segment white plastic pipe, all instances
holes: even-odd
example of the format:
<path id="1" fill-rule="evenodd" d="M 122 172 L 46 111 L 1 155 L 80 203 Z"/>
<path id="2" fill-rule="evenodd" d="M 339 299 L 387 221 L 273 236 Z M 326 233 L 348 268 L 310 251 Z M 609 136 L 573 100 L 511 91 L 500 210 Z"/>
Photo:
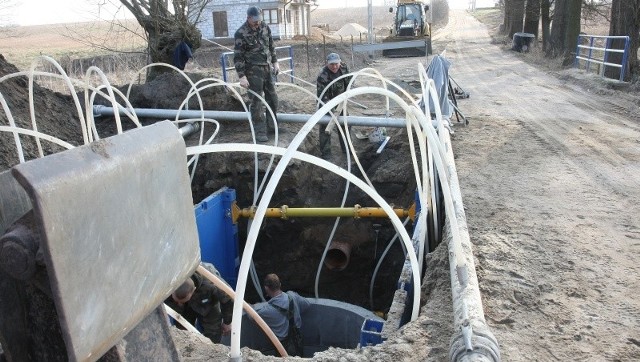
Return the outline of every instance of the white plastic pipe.
<path id="1" fill-rule="evenodd" d="M 409 257 L 414 275 L 414 310 L 411 318 L 415 320 L 419 306 L 420 289 L 420 279 L 415 252 L 411 243 L 410 238 L 398 217 L 393 212 L 392 207 L 374 190 L 361 180 L 334 164 L 316 157 L 294 150 L 271 146 L 261 145 L 233 144 L 217 144 L 213 145 L 187 147 L 187 155 L 209 152 L 227 152 L 231 151 L 248 152 L 260 152 L 276 154 L 285 156 L 286 152 L 291 152 L 289 159 L 293 156 L 298 159 L 315 164 L 348 179 L 356 186 L 360 188 L 384 209 L 390 217 L 392 223 L 399 234 L 408 251 Z M 240 267 L 239 278 L 236 290 L 236 301 L 244 295 L 248 268 L 247 264 L 252 256 L 259 227 L 253 227 L 247 239 Z M 234 323 L 232 327 L 231 346 L 231 360 L 240 360 L 240 326 Z M 262 223 L 268 200 L 263 198 L 256 212 L 254 223 Z M 240 317 L 241 313 L 238 304 L 234 304 L 234 320 Z M 268 184 L 267 191 L 272 192 Z"/>

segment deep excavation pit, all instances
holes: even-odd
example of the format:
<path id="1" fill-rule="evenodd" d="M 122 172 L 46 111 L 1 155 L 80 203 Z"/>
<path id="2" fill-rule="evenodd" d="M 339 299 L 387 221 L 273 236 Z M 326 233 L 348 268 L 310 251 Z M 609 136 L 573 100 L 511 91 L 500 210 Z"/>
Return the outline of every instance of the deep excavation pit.
<path id="1" fill-rule="evenodd" d="M 329 251 L 321 272 L 318 284 L 318 297 L 339 300 L 384 314 L 388 311 L 404 259 L 401 244 L 396 240 L 385 256 L 374 281 L 373 300 L 369 298 L 369 289 L 374 270 L 395 231 L 388 220 L 377 218 L 342 218 L 332 240 L 342 246 Z M 276 273 L 281 276 L 285 289 L 294 290 L 306 297 L 315 297 L 314 288 L 317 270 L 336 218 L 332 217 L 299 217 L 286 219 L 270 218 L 265 220 L 253 255 L 257 273 L 260 279 L 269 273 Z M 344 180 L 314 165 L 301 162 L 293 162 L 288 167 L 268 207 L 286 206 L 300 208 L 327 207 L 340 207 L 346 184 Z M 219 153 L 203 155 L 200 159 L 193 185 L 195 203 L 224 186 L 235 189 L 239 207 L 249 207 L 253 205 L 254 175 L 253 169 L 254 161 L 252 153 Z M 359 150 L 360 161 L 375 187 L 383 197 L 399 208 L 409 208 L 414 201 L 415 179 L 408 173 L 412 167 L 402 161 L 403 147 L 398 143 L 391 142 L 382 154 L 376 155 L 374 145 L 365 140 L 355 140 L 354 144 Z M 356 205 L 378 207 L 371 199 L 351 184 L 344 208 Z M 245 217 L 238 222 L 239 236 L 241 250 L 247 234 L 248 221 Z M 246 300 L 250 303 L 260 301 L 254 287 L 251 283 L 247 288 Z M 303 144 L 304 152 L 315 154 L 317 131 L 311 140 Z M 268 156 L 259 155 L 259 181 L 264 175 L 264 170 L 268 163 Z M 281 136 L 291 138 L 294 125 L 281 125 Z M 229 133 L 238 135 L 243 125 L 224 125 L 240 129 Z M 335 135 L 332 144 L 339 151 L 338 140 Z"/>
<path id="2" fill-rule="evenodd" d="M 333 239 L 347 245 L 335 259 L 343 263 L 334 267 L 322 264 L 317 297 L 344 302 L 387 315 L 405 258 L 398 239 L 384 257 L 375 279 L 371 299 L 369 290 L 377 263 L 395 231 L 388 219 L 372 218 L 342 218 Z M 310 218 L 265 219 L 253 256 L 258 278 L 262 279 L 268 273 L 278 273 L 283 281 L 283 289 L 296 291 L 307 297 L 315 298 L 314 286 L 318 267 L 335 218 Z M 381 154 L 376 154 L 377 144 L 353 137 L 353 143 L 364 170 L 380 195 L 396 208 L 409 208 L 414 202 L 416 186 L 404 129 L 386 129 L 391 140 Z M 274 194 L 269 207 L 336 207 L 341 206 L 346 183 L 343 179 L 314 165 L 294 160 L 288 167 Z M 194 205 L 222 187 L 233 188 L 236 192 L 238 205 L 245 208 L 254 205 L 254 156 L 250 153 L 212 153 L 203 155 L 199 158 L 192 187 Z M 131 99 L 133 107 L 154 107 L 174 109 L 180 105 L 176 95 L 187 93 L 188 85 L 171 78 L 161 78 L 142 86 L 134 86 Z M 216 139 L 217 143 L 236 142 L 251 142 L 247 124 L 221 121 L 221 130 Z M 203 91 L 204 109 L 239 110 L 238 102 L 217 88 Z M 345 206 L 377 207 L 378 205 L 356 187 L 350 184 Z M 286 146 L 302 126 L 295 124 L 280 124 L 281 146 Z M 104 117 L 97 121 L 97 127 L 102 138 L 115 134 L 114 118 Z M 301 146 L 299 150 L 317 156 L 317 126 Z M 338 136 L 333 134 L 334 163 L 346 168 L 345 156 L 340 154 Z M 246 300 L 250 303 L 260 301 L 252 282 L 247 282 Z M 260 155 L 258 183 L 262 182 L 269 160 L 268 156 Z M 246 240 L 248 220 L 242 218 L 239 222 L 239 239 L 242 244 Z M 35 143 L 24 143 L 29 158 L 38 157 Z M 77 133 L 77 119 L 61 127 Z M 283 102 L 280 112 L 302 111 Z M 198 144 L 197 135 L 186 139 L 188 145 Z M 54 116 L 49 123 L 61 128 Z M 70 99 L 52 99 L 70 105 Z M 156 119 L 143 120 L 144 125 L 155 123 Z M 8 164 L 16 164 L 14 159 L 2 159 Z M 124 129 L 132 129 L 132 123 L 124 123 Z M 411 223 L 407 223 L 407 230 L 412 233 Z M 352 173 L 360 175 L 353 164 Z M 71 143 L 80 144 L 82 140 L 77 139 Z M 28 108 L 24 106 L 25 120 Z"/>

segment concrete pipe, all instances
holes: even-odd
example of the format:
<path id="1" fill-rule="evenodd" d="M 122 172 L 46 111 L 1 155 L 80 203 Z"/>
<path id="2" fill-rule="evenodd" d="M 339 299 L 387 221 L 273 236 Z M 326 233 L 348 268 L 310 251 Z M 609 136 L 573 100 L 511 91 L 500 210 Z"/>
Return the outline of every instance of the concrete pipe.
<path id="1" fill-rule="evenodd" d="M 333 240 L 327 252 L 326 257 L 324 263 L 326 267 L 330 270 L 341 271 L 345 269 L 348 265 L 350 260 L 351 245 L 345 242 Z"/>

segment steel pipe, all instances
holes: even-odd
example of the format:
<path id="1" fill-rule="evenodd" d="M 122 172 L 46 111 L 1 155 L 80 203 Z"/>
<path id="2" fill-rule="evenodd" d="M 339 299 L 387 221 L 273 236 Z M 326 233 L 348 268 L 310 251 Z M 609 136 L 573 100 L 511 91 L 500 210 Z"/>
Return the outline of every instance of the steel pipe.
<path id="1" fill-rule="evenodd" d="M 178 129 L 182 137 L 185 138 L 199 131 L 201 127 L 199 122 L 190 122 L 183 126 Z"/>
<path id="2" fill-rule="evenodd" d="M 362 207 L 358 205 L 351 207 L 300 208 L 291 208 L 286 205 L 276 208 L 267 208 L 265 217 L 287 219 L 291 217 L 342 217 L 365 218 L 388 218 L 387 214 L 381 207 Z M 239 208 L 236 203 L 232 205 L 232 219 L 235 224 L 240 217 L 249 218 L 255 218 L 256 207 L 243 208 Z M 415 204 L 408 209 L 399 208 L 393 209 L 394 213 L 399 217 L 408 217 L 413 221 L 415 217 Z"/>
<path id="3" fill-rule="evenodd" d="M 248 113 L 244 112 L 207 110 L 203 111 L 141 108 L 128 109 L 133 112 L 139 117 L 148 118 L 171 119 L 175 119 L 178 115 L 182 118 L 198 118 L 202 117 L 219 120 L 228 121 L 248 121 Z M 352 126 L 386 127 L 399 128 L 406 128 L 406 120 L 402 118 L 373 117 L 359 116 L 338 116 L 337 119 L 340 124 L 344 124 L 346 118 L 348 124 Z M 305 114 L 297 114 L 277 113 L 277 118 L 278 122 L 296 123 L 306 123 L 312 115 Z M 97 105 L 93 107 L 93 116 L 115 116 L 114 108 L 101 105 Z M 331 118 L 328 114 L 319 119 L 319 124 L 328 124 Z M 120 110 L 120 115 L 125 115 L 124 108 Z M 435 127 L 436 122 L 432 120 Z"/>

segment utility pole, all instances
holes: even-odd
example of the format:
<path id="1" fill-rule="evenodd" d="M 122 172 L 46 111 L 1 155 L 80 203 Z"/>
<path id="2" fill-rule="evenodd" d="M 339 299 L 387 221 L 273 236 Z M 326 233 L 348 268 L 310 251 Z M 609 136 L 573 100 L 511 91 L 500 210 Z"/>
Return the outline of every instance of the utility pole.
<path id="1" fill-rule="evenodd" d="M 374 43 L 373 24 L 373 17 L 372 0 L 368 0 L 368 41 L 369 45 Z M 373 58 L 373 51 L 369 51 L 369 59 Z"/>

